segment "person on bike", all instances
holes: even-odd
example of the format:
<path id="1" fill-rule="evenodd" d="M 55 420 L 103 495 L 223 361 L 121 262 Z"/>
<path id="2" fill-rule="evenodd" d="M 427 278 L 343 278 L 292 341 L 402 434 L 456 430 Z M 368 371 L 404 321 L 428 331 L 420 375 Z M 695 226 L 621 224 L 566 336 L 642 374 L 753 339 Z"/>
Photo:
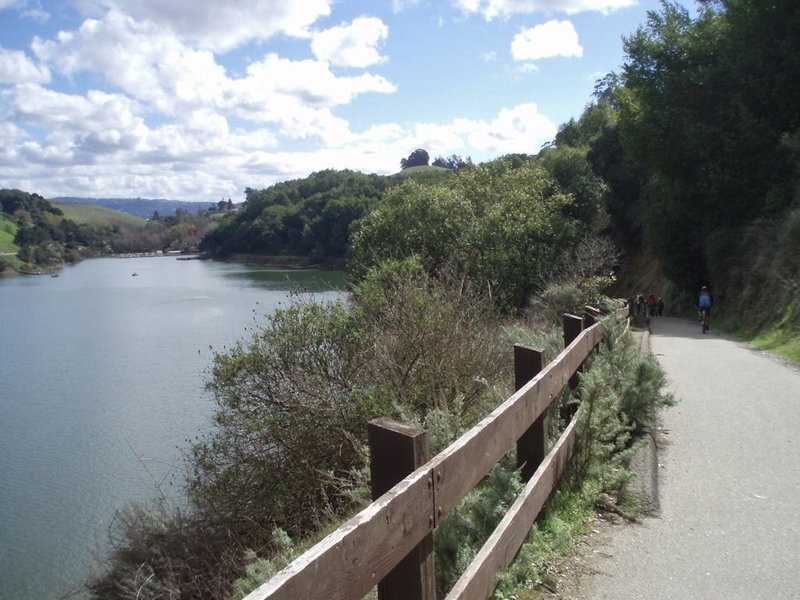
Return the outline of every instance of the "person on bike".
<path id="1" fill-rule="evenodd" d="M 713 298 L 707 286 L 703 285 L 697 299 L 697 303 L 699 319 L 701 322 L 703 319 L 703 313 L 705 312 L 708 320 L 710 317 L 710 311 L 713 306 Z"/>

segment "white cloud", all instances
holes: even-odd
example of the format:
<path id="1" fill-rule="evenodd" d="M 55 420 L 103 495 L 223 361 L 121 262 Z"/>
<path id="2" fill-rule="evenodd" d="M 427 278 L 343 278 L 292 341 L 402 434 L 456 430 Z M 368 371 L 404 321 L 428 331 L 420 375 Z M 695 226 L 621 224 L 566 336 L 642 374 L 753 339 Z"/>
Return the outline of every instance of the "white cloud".
<path id="1" fill-rule="evenodd" d="M 585 12 L 599 12 L 606 14 L 627 7 L 636 5 L 638 0 L 452 0 L 454 6 L 469 14 L 474 13 L 481 13 L 485 19 L 490 20 L 498 17 L 505 18 L 515 14 L 528 14 L 539 12 L 551 14 L 562 12 L 570 15 Z"/>
<path id="2" fill-rule="evenodd" d="M 457 118 L 445 123 L 418 123 L 407 129 L 393 123 L 381 125 L 354 136 L 347 143 L 347 149 L 357 150 L 352 164 L 357 164 L 368 148 L 384 154 L 384 169 L 378 172 L 395 172 L 400 159 L 416 148 L 425 148 L 432 157 L 456 153 L 467 155 L 473 154 L 476 161 L 512 152 L 531 153 L 538 151 L 542 144 L 553 139 L 557 131 L 556 125 L 548 118 L 540 113 L 536 104 L 530 103 L 502 109 L 492 120 L 481 120 Z"/>
<path id="3" fill-rule="evenodd" d="M 0 164 L 13 164 L 16 160 L 17 153 L 20 146 L 29 137 L 25 131 L 14 124 L 7 121 L 0 122 Z"/>
<path id="4" fill-rule="evenodd" d="M 9 50 L 4 48 L 0 48 L 0 84 L 48 83 L 51 78 L 50 72 L 46 66 L 39 65 L 33 62 L 24 52 L 17 50 Z"/>
<path id="5" fill-rule="evenodd" d="M 538 106 L 534 103 L 519 105 L 509 109 L 504 107 L 490 123 L 480 122 L 474 124 L 467 136 L 470 145 L 481 151 L 498 154 L 515 153 L 532 153 L 538 151 L 542 144 L 553 139 L 557 131 L 556 125 L 548 118 L 538 112 Z"/>
<path id="6" fill-rule="evenodd" d="M 304 60 L 298 61 L 286 59 L 272 53 L 249 65 L 243 78 L 231 78 L 210 51 L 188 48 L 170 32 L 159 29 L 151 23 L 142 23 L 113 10 L 101 20 L 87 19 L 77 31 L 60 33 L 54 41 L 34 40 L 32 47 L 37 57 L 65 75 L 72 76 L 82 72 L 94 73 L 147 106 L 149 111 L 173 118 L 200 110 L 220 112 L 255 122 L 277 124 L 281 134 L 291 139 L 329 140 L 346 134 L 347 124 L 331 114 L 330 108 L 352 102 L 357 96 L 367 93 L 395 93 L 396 87 L 383 77 L 367 73 L 345 77 L 336 77 L 327 61 Z"/>
<path id="7" fill-rule="evenodd" d="M 70 95 L 49 90 L 38 85 L 24 85 L 16 88 L 12 104 L 12 115 L 17 122 L 51 128 L 51 132 L 44 143 L 29 141 L 27 149 L 33 161 L 54 160 L 55 154 L 62 154 L 70 161 L 93 161 L 88 157 L 125 150 L 135 150 L 146 137 L 147 129 L 143 119 L 135 114 L 136 106 L 131 100 L 123 96 L 96 91 L 89 91 L 86 96 Z"/>
<path id="8" fill-rule="evenodd" d="M 363 94 L 394 94 L 397 86 L 378 74 L 362 71 L 340 76 L 333 70 L 339 67 L 362 69 L 386 60 L 380 51 L 389 31 L 382 19 L 363 17 L 321 31 L 314 25 L 330 10 L 329 2 L 265 2 L 241 19 L 246 24 L 213 40 L 218 23 L 210 23 L 210 6 L 218 7 L 220 24 L 240 13 L 241 6 L 223 7 L 205 0 L 173 2 L 106 0 L 75 0 L 90 15 L 76 30 L 63 31 L 51 39 L 33 39 L 30 57 L 20 50 L 0 50 L 0 79 L 15 86 L 0 90 L 5 120 L 0 122 L 0 181 L 47 195 L 127 195 L 197 199 L 240 196 L 244 188 L 264 186 L 326 168 L 349 168 L 385 174 L 397 172 L 400 160 L 416 147 L 426 148 L 431 155 L 470 154 L 476 162 L 506 152 L 533 152 L 556 134 L 556 126 L 531 103 L 504 109 L 486 120 L 455 118 L 447 122 L 377 123 L 357 132 L 335 109 L 352 103 Z M 278 33 L 302 37 L 308 42 L 315 59 L 287 58 L 256 44 L 248 47 L 248 63 L 240 65 L 216 52 L 255 37 L 263 38 Z M 267 21 L 254 24 L 263 6 L 275 8 Z M 71 94 L 54 89 L 64 78 L 69 79 Z M 99 89 L 85 90 L 86 80 Z"/>
<path id="9" fill-rule="evenodd" d="M 51 16 L 50 13 L 38 7 L 33 8 L 29 8 L 23 11 L 21 14 L 22 17 L 36 21 L 40 23 L 44 23 L 48 22 Z"/>
<path id="10" fill-rule="evenodd" d="M 276 123 L 279 127 L 281 134 L 291 139 L 317 140 L 327 143 L 337 143 L 341 138 L 349 135 L 347 122 L 333 115 L 330 108 L 349 103 L 357 96 L 364 93 L 394 93 L 396 87 L 383 77 L 367 74 L 349 77 L 337 77 L 331 71 L 327 63 L 308 60 L 304 61 L 291 61 L 270 53 L 262 60 L 249 66 L 246 77 L 230 82 L 223 106 L 238 116 L 251 121 Z"/>
<path id="11" fill-rule="evenodd" d="M 567 21 L 557 21 L 553 20 L 518 33 L 514 38 L 511 45 L 511 51 L 514 59 L 520 61 L 535 60 L 560 56 L 569 57 L 580 57 L 584 54 L 579 42 L 578 35 L 571 22 Z"/>
<path id="12" fill-rule="evenodd" d="M 311 131 L 316 127 L 328 136 L 324 146 L 313 146 L 307 151 L 275 150 L 285 145 L 269 129 L 233 129 L 224 115 L 203 108 L 157 128 L 150 128 L 136 115 L 137 104 L 120 96 L 95 92 L 83 97 L 50 92 L 38 86 L 30 86 L 27 94 L 18 98 L 18 105 L 26 105 L 26 99 L 40 98 L 24 115 L 28 121 L 53 128 L 47 139 L 37 141 L 15 126 L 7 123 L 1 132 L 15 138 L 15 145 L 0 144 L 0 179 L 14 186 L 51 196 L 66 193 L 90 196 L 106 195 L 203 199 L 240 196 L 245 187 L 265 187 L 279 181 L 307 176 L 312 171 L 330 168 L 347 168 L 383 174 L 395 173 L 399 168 L 399 161 L 416 147 L 426 148 L 432 156 L 456 154 L 472 156 L 476 162 L 509 152 L 533 153 L 556 134 L 556 126 L 531 103 L 501 110 L 492 120 L 456 119 L 443 123 L 420 123 L 405 127 L 392 122 L 375 125 L 361 132 L 351 133 L 347 124 L 324 112 L 307 112 L 309 122 L 301 125 Z M 331 120 L 327 122 L 319 116 L 327 114 Z"/>
<path id="13" fill-rule="evenodd" d="M 309 30 L 316 21 L 331 14 L 331 0 L 241 0 L 224 2 L 210 0 L 77 0 L 76 4 L 89 16 L 100 17 L 109 10 L 127 13 L 137 20 L 150 22 L 179 36 L 197 43 L 201 48 L 224 51 L 234 48 L 253 40 L 264 40 L 279 34 L 305 38 L 310 36 Z"/>
<path id="14" fill-rule="evenodd" d="M 158 110 L 170 113 L 220 101 L 226 78 L 224 69 L 216 63 L 214 55 L 208 51 L 191 49 L 182 44 L 173 34 L 157 28 L 151 23 L 141 23 L 122 13 L 111 10 L 102 20 L 88 19 L 74 32 L 60 32 L 55 41 L 45 41 L 35 37 L 32 48 L 37 57 L 59 71 L 69 76 L 84 72 L 98 73 L 107 81 L 140 100 L 150 103 Z"/>
<path id="15" fill-rule="evenodd" d="M 362 17 L 355 19 L 349 26 L 345 24 L 315 33 L 312 40 L 311 47 L 314 54 L 319 60 L 327 61 L 336 66 L 363 68 L 387 60 L 380 53 L 378 49 L 379 44 L 388 37 L 388 28 L 381 19 L 372 17 Z"/>
<path id="16" fill-rule="evenodd" d="M 511 70 L 512 75 L 516 76 L 523 75 L 527 75 L 531 73 L 537 73 L 539 70 L 539 66 L 532 62 L 521 62 L 514 66 Z"/>

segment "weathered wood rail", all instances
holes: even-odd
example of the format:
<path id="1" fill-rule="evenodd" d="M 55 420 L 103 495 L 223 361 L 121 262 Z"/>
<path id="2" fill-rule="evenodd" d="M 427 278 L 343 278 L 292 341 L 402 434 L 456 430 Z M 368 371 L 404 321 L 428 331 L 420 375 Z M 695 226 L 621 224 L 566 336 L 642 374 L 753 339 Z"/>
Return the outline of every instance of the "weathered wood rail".
<path id="1" fill-rule="evenodd" d="M 435 600 L 432 548 L 432 531 L 515 445 L 523 477 L 528 480 L 524 489 L 468 569 L 447 596 L 447 600 L 488 598 L 495 588 L 495 575 L 509 566 L 571 458 L 576 446 L 576 420 L 572 420 L 550 451 L 546 452 L 546 410 L 566 385 L 575 385 L 575 375 L 602 339 L 603 323 L 594 323 L 596 313 L 588 312 L 584 318 L 564 314 L 565 349 L 544 368 L 541 352 L 521 345 L 515 347 L 515 385 L 518 390 L 485 418 L 437 456 L 427 461 L 427 447 L 423 431 L 379 419 L 370 423 L 370 444 L 372 455 L 373 496 L 376 500 L 247 596 L 244 600 L 353 600 L 362 598 L 379 584 L 380 599 Z"/>

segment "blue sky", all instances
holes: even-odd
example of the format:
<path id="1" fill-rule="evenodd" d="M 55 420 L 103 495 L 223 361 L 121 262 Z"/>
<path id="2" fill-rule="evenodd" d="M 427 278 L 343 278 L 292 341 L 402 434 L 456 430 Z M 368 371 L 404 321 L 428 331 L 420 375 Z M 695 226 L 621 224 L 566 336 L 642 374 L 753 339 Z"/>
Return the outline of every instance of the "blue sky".
<path id="1" fill-rule="evenodd" d="M 226 197 L 241 202 L 245 187 L 259 188 L 328 168 L 347 168 L 383 174 L 397 172 L 400 160 L 417 148 L 425 148 L 432 157 L 456 154 L 481 162 L 511 152 L 536 153 L 570 117 L 578 117 L 591 98 L 594 82 L 623 63 L 622 38 L 645 22 L 647 10 L 658 10 L 658 0 L 403 0 L 376 2 L 337 0 L 81 0 L 50 2 L 39 0 L 0 0 L 0 187 L 14 187 L 52 197 L 66 195 L 96 197 L 148 197 L 211 201 Z"/>

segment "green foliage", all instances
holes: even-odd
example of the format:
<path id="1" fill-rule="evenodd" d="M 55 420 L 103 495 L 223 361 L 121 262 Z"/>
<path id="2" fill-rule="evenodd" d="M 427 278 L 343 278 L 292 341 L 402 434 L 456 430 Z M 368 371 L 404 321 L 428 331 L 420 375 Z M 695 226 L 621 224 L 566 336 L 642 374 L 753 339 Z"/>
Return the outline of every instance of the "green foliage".
<path id="1" fill-rule="evenodd" d="M 425 426 L 428 416 L 436 411 L 449 416 L 458 424 L 452 431 L 448 443 L 465 427 L 469 427 L 487 411 L 487 381 L 494 381 L 503 371 L 499 368 L 498 341 L 493 329 L 495 321 L 491 305 L 478 295 L 469 284 L 442 272 L 437 279 L 430 278 L 417 260 L 390 261 L 371 268 L 364 279 L 353 291 L 354 317 L 361 324 L 367 339 L 374 340 L 369 349 L 371 372 L 366 381 L 380 382 L 372 385 L 396 407 L 390 414 Z"/>
<path id="2" fill-rule="evenodd" d="M 15 235 L 16 237 L 17 228 L 16 224 L 5 215 L 0 212 L 0 253 L 8 253 L 15 252 L 17 249 L 13 242 Z"/>
<path id="3" fill-rule="evenodd" d="M 450 186 L 425 186 L 411 180 L 387 192 L 381 203 L 361 224 L 354 238 L 353 260 L 350 265 L 351 274 L 357 279 L 361 278 L 370 268 L 384 260 L 401 259 L 416 255 L 429 272 L 435 272 L 443 267 L 455 254 L 467 252 L 460 247 L 465 243 L 463 237 L 475 221 L 470 204 Z"/>
<path id="4" fill-rule="evenodd" d="M 110 228 L 77 223 L 66 218 L 62 211 L 37 194 L 32 194 L 18 190 L 2 189 L 0 193 L 0 203 L 5 222 L 12 221 L 13 228 L 4 225 L 4 231 L 9 233 L 13 230 L 12 248 L 18 249 L 17 257 L 21 262 L 17 270 L 41 270 L 60 266 L 66 261 L 71 261 L 107 251 L 107 240 L 110 234 Z"/>
<path id="5" fill-rule="evenodd" d="M 133 227 L 144 228 L 146 221 L 142 218 L 128 213 L 98 205 L 51 201 L 50 203 L 61 211 L 66 218 L 79 224 L 86 224 L 98 226 L 110 225 L 119 227 L 127 225 Z"/>
<path id="6" fill-rule="evenodd" d="M 719 261 L 714 280 L 719 283 L 715 288 L 715 304 L 720 308 L 717 313 L 722 325 L 747 338 L 753 338 L 761 346 L 779 351 L 788 356 L 797 358 L 797 348 L 800 332 L 800 249 L 800 209 L 796 208 L 785 213 L 780 219 L 755 222 L 748 227 L 730 232 L 721 232 L 717 242 Z M 721 257 L 726 253 L 740 257 L 738 270 L 725 270 Z"/>
<path id="7" fill-rule="evenodd" d="M 667 380 L 654 357 L 640 352 L 632 336 L 612 327 L 606 336 L 606 340 L 594 358 L 592 366 L 580 379 L 580 395 L 582 408 L 579 413 L 578 430 L 579 448 L 574 466 L 583 476 L 598 480 L 606 490 L 619 490 L 627 477 L 625 466 L 629 458 L 628 451 L 633 434 L 654 426 L 656 410 L 675 403 L 671 396 L 662 392 Z M 610 336 L 621 336 L 613 342 Z"/>
<path id="8" fill-rule="evenodd" d="M 586 531 L 587 522 L 595 513 L 598 506 L 608 505 L 609 497 L 623 498 L 629 474 L 627 467 L 636 433 L 653 425 L 655 411 L 674 402 L 670 395 L 664 393 L 665 377 L 657 362 L 650 354 L 641 354 L 633 334 L 625 331 L 623 322 L 612 316 L 605 319 L 607 331 L 598 353 L 580 379 L 579 392 L 581 407 L 578 413 L 578 450 L 566 476 L 551 496 L 544 512 L 539 518 L 510 568 L 499 576 L 494 598 L 533 598 L 532 588 L 553 587 L 549 568 L 555 559 L 571 553 Z"/>
<path id="9" fill-rule="evenodd" d="M 410 167 L 387 177 L 390 186 L 398 184 L 410 179 L 420 184 L 428 185 L 429 184 L 441 184 L 447 182 L 455 175 L 455 171 L 444 167 L 434 166 L 430 166 Z"/>
<path id="10" fill-rule="evenodd" d="M 299 551 L 290 537 L 283 530 L 277 529 L 272 532 L 272 537 L 275 553 L 270 559 L 261 558 L 252 550 L 245 551 L 244 558 L 246 563 L 244 576 L 234 582 L 232 600 L 240 600 L 273 576 L 295 558 Z"/>
<path id="11" fill-rule="evenodd" d="M 527 311 L 528 318 L 536 322 L 551 324 L 559 324 L 564 313 L 582 315 L 586 306 L 601 307 L 605 301 L 604 293 L 614 282 L 613 271 L 619 260 L 619 253 L 613 243 L 606 238 L 587 236 L 571 250 L 562 254 L 542 275 L 542 282 L 539 292 L 531 298 Z"/>
<path id="12" fill-rule="evenodd" d="M 106 572 L 90 580 L 87 587 L 93 598 L 153 600 L 188 598 L 225 598 L 229 594 L 227 579 L 245 572 L 234 558 L 240 552 L 235 540 L 224 537 L 224 533 L 200 521 L 188 518 L 182 512 L 168 507 L 161 501 L 150 506 L 136 503 L 118 512 L 110 528 L 111 540 L 116 549 L 111 555 Z"/>
<path id="13" fill-rule="evenodd" d="M 441 156 L 437 157 L 432 163 L 432 166 L 445 168 L 455 170 L 470 168 L 474 166 L 470 157 L 463 158 L 462 156 L 454 154 L 449 157 L 445 158 Z"/>
<path id="14" fill-rule="evenodd" d="M 499 574 L 497 586 L 492 597 L 498 600 L 518 600 L 539 598 L 541 588 L 553 588 L 555 583 L 550 570 L 556 560 L 571 553 L 587 532 L 587 522 L 595 513 L 596 503 L 601 491 L 595 480 L 586 480 L 573 487 L 564 486 L 554 491 L 549 500 L 544 512 L 536 522 L 509 569 Z"/>
<path id="15" fill-rule="evenodd" d="M 437 581 L 437 596 L 444 597 L 475 557 L 482 546 L 500 522 L 523 488 L 518 472 L 506 465 L 497 465 L 489 474 L 485 480 L 468 494 L 455 510 L 450 513 L 434 531 L 435 558 Z"/>
<path id="16" fill-rule="evenodd" d="M 558 191 L 556 184 L 543 168 L 528 160 L 515 169 L 510 159 L 502 159 L 461 172 L 447 185 L 422 186 L 410 181 L 388 192 L 380 205 L 362 221 L 353 241 L 352 272 L 357 279 L 372 266 L 388 258 L 418 257 L 430 274 L 447 266 L 460 275 L 467 277 L 494 299 L 503 311 L 514 311 L 524 306 L 528 298 L 537 288 L 538 272 L 579 239 L 583 231 L 580 222 L 568 216 L 571 197 Z"/>
<path id="17" fill-rule="evenodd" d="M 573 200 L 565 209 L 571 217 L 582 222 L 594 231 L 600 231 L 605 228 L 606 222 L 604 215 L 603 199 L 606 189 L 604 181 L 592 171 L 592 167 L 587 158 L 588 146 L 568 146 L 564 145 L 546 149 L 540 154 L 539 161 L 555 180 L 562 192 L 570 194 Z"/>
<path id="18" fill-rule="evenodd" d="M 62 216 L 63 213 L 38 194 L 32 194 L 15 189 L 2 189 L 0 192 L 0 211 L 9 215 L 15 215 L 23 226 L 29 225 L 33 222 L 40 222 L 44 220 L 47 215 Z"/>
<path id="19" fill-rule="evenodd" d="M 641 354 L 635 337 L 624 328 L 624 321 L 612 316 L 603 320 L 608 329 L 599 351 L 580 378 L 579 393 L 581 407 L 578 413 L 578 450 L 567 474 L 549 499 L 546 507 L 508 571 L 499 575 L 495 598 L 515 598 L 524 590 L 547 585 L 550 579 L 548 568 L 554 559 L 572 551 L 586 530 L 586 523 L 600 505 L 606 505 L 609 497 L 623 498 L 629 474 L 627 468 L 633 442 L 643 430 L 654 425 L 655 410 L 673 403 L 673 398 L 663 391 L 666 381 L 662 370 L 651 355 Z M 507 456 L 464 500 L 441 524 L 434 532 L 437 574 L 437 591 L 442 597 L 461 575 L 498 524 L 523 488 L 512 456 Z M 556 329 L 549 333 L 533 332 L 518 324 L 505 330 L 515 340 L 547 349 L 545 354 L 554 356 L 563 346 Z M 556 415 L 551 415 L 551 446 L 561 433 Z"/>
<path id="20" fill-rule="evenodd" d="M 19 264 L 14 267 L 21 271 L 49 269 L 55 268 L 66 262 L 75 262 L 83 258 L 111 253 L 144 252 L 166 249 L 196 251 L 201 237 L 215 224 L 206 212 L 191 215 L 179 209 L 175 217 L 153 219 L 147 222 L 134 216 L 98 206 L 62 203 L 52 204 L 40 196 L 16 190 L 0 190 L 4 228 L 0 234 L 0 252 L 18 251 Z M 12 230 L 14 234 L 10 244 L 4 240 Z"/>
<path id="21" fill-rule="evenodd" d="M 799 45 L 800 16 L 792 2 L 771 3 L 768 7 L 746 0 L 735 0 L 722 13 L 706 8 L 694 21 L 686 10 L 671 2 L 663 2 L 661 11 L 650 13 L 646 24 L 624 43 L 628 58 L 624 68 L 624 87 L 617 96 L 621 104 L 620 128 L 624 149 L 647 169 L 650 182 L 639 201 L 646 241 L 664 261 L 666 274 L 684 289 L 697 289 L 715 274 L 720 238 L 710 239 L 720 229 L 732 232 L 758 219 L 774 217 L 789 207 L 796 177 L 796 150 L 783 141 L 800 127 L 800 107 L 786 100 L 786 94 L 797 93 L 798 58 L 789 48 Z M 741 76 L 744 71 L 769 73 L 763 81 Z M 732 271 L 739 267 L 735 262 L 725 270 Z"/>
<path id="22" fill-rule="evenodd" d="M 343 258 L 348 254 L 350 233 L 353 226 L 377 201 L 391 180 L 375 175 L 368 175 L 347 170 L 341 171 L 327 170 L 311 174 L 308 178 L 284 182 L 262 190 L 247 189 L 244 209 L 237 213 L 229 213 L 222 218 L 218 228 L 203 239 L 201 249 L 215 255 L 228 255 L 235 253 L 306 256 L 315 259 L 330 259 Z"/>

